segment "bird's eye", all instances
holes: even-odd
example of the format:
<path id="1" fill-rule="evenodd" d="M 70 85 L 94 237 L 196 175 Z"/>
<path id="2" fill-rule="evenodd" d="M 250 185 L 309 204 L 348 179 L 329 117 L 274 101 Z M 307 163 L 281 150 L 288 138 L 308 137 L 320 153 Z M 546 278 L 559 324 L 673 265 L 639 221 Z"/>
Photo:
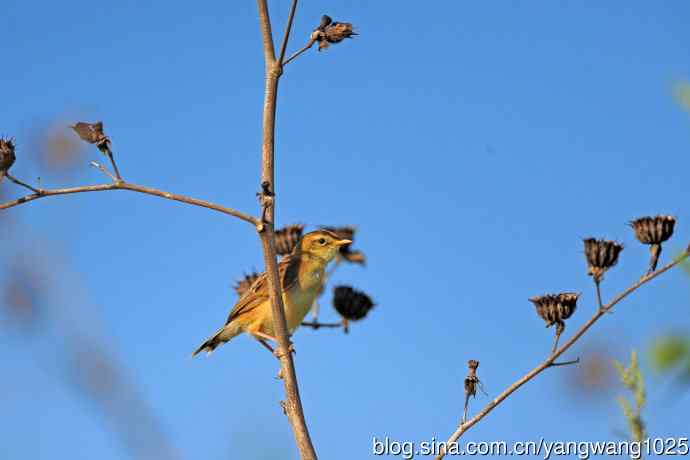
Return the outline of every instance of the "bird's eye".
<path id="1" fill-rule="evenodd" d="M 326 244 L 326 242 L 325 238 L 320 238 L 318 241 L 319 244 L 324 245 Z"/>

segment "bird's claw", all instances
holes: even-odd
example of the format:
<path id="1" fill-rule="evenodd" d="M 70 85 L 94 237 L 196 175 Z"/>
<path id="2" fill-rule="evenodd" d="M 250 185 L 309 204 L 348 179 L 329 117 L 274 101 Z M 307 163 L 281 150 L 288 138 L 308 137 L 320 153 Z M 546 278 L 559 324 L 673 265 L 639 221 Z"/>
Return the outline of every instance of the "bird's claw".
<path id="1" fill-rule="evenodd" d="M 282 350 L 282 347 L 279 347 L 275 349 L 273 353 L 276 358 L 281 359 L 284 354 Z M 291 342 L 288 346 L 288 352 L 296 355 L 296 351 L 293 344 Z"/>

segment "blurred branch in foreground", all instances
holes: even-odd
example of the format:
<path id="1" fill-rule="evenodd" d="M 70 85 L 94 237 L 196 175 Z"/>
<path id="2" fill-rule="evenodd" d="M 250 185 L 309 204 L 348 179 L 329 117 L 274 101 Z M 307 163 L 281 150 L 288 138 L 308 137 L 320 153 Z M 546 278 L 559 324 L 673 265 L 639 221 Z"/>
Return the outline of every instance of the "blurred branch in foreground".
<path id="1" fill-rule="evenodd" d="M 124 377 L 121 364 L 108 352 L 103 344 L 78 332 L 74 326 L 75 318 L 64 318 L 64 311 L 50 311 L 49 300 L 56 298 L 57 284 L 52 278 L 62 272 L 58 263 L 46 268 L 46 258 L 39 260 L 23 256 L 15 258 L 3 268 L 5 273 L 0 300 L 1 313 L 10 320 L 6 323 L 16 330 L 22 340 L 37 331 L 40 322 L 42 336 L 51 342 L 51 350 L 58 348 L 62 357 L 58 366 L 62 379 L 77 396 L 90 400 L 109 424 L 111 431 L 115 433 L 132 458 L 144 460 L 159 459 L 173 460 L 181 458 L 165 435 L 158 420 L 141 396 L 134 383 Z M 38 356 L 38 360 L 53 359 L 47 356 Z M 49 331 L 55 331 L 58 335 L 51 335 Z"/>

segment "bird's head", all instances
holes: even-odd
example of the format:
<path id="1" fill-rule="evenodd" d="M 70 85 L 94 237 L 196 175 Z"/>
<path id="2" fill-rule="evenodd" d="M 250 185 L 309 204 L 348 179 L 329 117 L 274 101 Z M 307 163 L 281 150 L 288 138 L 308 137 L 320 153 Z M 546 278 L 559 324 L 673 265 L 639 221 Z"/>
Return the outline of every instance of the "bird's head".
<path id="1" fill-rule="evenodd" d="M 325 260 L 326 262 L 330 262 L 335 257 L 338 252 L 340 247 L 352 243 L 349 239 L 340 238 L 337 234 L 327 230 L 317 230 L 304 235 L 298 247 L 303 254 L 307 254 L 318 257 Z"/>

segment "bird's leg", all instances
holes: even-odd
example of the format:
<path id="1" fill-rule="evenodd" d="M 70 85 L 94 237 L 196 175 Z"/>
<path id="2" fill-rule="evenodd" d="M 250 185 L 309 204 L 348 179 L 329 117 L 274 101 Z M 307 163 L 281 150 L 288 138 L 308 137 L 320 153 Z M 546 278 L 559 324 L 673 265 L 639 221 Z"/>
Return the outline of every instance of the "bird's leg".
<path id="1" fill-rule="evenodd" d="M 250 333 L 258 339 L 270 340 L 276 342 L 278 342 L 276 338 L 270 335 L 264 333 L 260 331 L 254 331 Z"/>
<path id="2" fill-rule="evenodd" d="M 257 338 L 257 340 L 258 342 L 272 353 L 276 353 L 275 352 L 274 348 L 263 339 Z"/>

